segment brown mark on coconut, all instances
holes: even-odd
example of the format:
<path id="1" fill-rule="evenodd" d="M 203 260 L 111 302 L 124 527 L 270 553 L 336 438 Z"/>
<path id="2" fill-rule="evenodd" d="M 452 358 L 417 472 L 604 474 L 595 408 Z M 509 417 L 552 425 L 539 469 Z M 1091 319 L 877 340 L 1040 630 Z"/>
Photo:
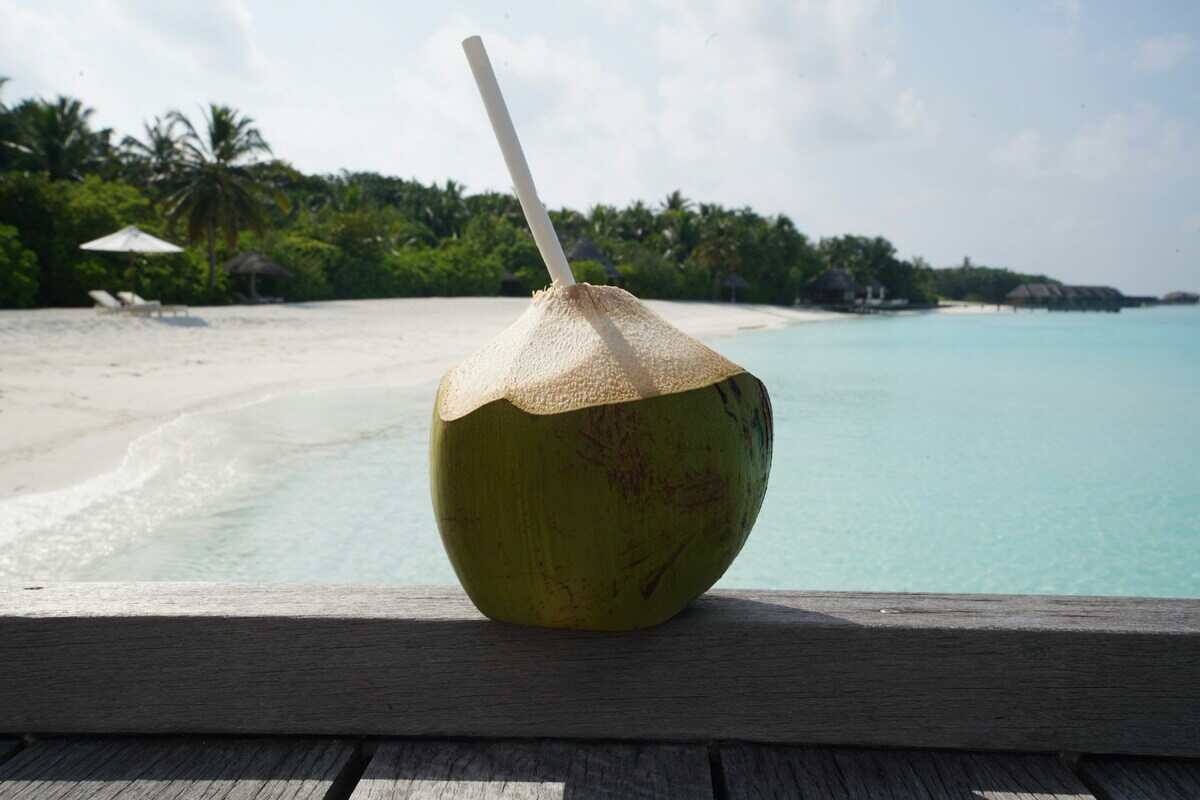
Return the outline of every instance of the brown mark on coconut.
<path id="1" fill-rule="evenodd" d="M 579 434 L 582 441 L 577 453 L 582 459 L 605 470 L 609 483 L 627 499 L 636 499 L 646 491 L 650 480 L 646 457 L 641 445 L 642 435 L 638 434 L 638 412 L 624 403 L 587 409 L 586 426 Z"/>
<path id="2" fill-rule="evenodd" d="M 674 505 L 681 508 L 695 508 L 719 502 L 723 499 L 726 491 L 726 482 L 723 476 L 710 470 L 698 477 L 683 483 L 668 486 L 666 493 Z"/>
<path id="3" fill-rule="evenodd" d="M 675 564 L 689 545 L 698 537 L 698 533 L 690 536 L 681 543 L 663 565 L 648 576 L 643 582 L 640 588 L 643 599 L 647 600 L 653 595 L 666 572 Z"/>
<path id="4" fill-rule="evenodd" d="M 730 411 L 727 397 L 721 387 L 721 383 L 716 383 L 712 385 L 720 397 L 724 413 L 736 422 L 739 419 Z M 730 381 L 731 385 L 736 385 L 735 382 Z"/>

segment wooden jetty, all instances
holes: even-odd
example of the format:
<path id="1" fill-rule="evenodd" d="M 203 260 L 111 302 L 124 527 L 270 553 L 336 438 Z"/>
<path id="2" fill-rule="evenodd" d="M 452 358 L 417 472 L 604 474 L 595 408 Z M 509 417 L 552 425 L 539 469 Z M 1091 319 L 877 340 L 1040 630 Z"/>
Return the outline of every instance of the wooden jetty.
<path id="1" fill-rule="evenodd" d="M 628 634 L 551 631 L 486 622 L 457 589 L 186 584 L 63 584 L 0 587 L 0 798 L 563 798 L 1076 798 L 1200 798 L 1200 600 L 742 591 L 710 593 L 666 626 Z"/>

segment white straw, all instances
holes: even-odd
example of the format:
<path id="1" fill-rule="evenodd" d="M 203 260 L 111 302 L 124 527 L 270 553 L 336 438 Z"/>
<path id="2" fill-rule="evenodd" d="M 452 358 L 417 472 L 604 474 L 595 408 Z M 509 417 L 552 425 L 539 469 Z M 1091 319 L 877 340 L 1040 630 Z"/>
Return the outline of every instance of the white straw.
<path id="1" fill-rule="evenodd" d="M 560 242 L 544 206 L 538 197 L 530 171 L 485 48 L 479 35 L 464 39 L 462 44 L 513 183 L 515 190 L 536 244 L 554 283 L 568 287 L 575 283 Z"/>

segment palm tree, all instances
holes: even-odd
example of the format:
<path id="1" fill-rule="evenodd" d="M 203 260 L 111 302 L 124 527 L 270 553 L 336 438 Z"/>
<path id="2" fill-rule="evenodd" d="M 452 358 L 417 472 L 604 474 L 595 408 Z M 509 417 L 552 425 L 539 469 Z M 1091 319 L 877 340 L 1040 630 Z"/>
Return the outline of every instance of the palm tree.
<path id="1" fill-rule="evenodd" d="M 663 211 L 679 211 L 684 212 L 689 211 L 692 207 L 692 202 L 683 196 L 680 190 L 677 189 L 668 194 L 662 204 Z"/>
<path id="2" fill-rule="evenodd" d="M 0 170 L 6 170 L 15 156 L 16 150 L 17 131 L 15 114 L 0 100 Z M 0 76 L 0 92 L 5 84 L 9 81 L 8 77 Z"/>
<path id="3" fill-rule="evenodd" d="M 181 159 L 182 136 L 176 133 L 177 120 L 169 117 L 165 120 L 156 115 L 152 123 L 144 123 L 144 139 L 140 140 L 133 136 L 126 136 L 122 141 L 121 146 L 126 157 L 143 165 L 148 175 L 147 183 L 161 185 L 169 181 L 178 167 Z"/>
<path id="4" fill-rule="evenodd" d="M 269 190 L 257 179 L 249 168 L 257 154 L 270 154 L 270 148 L 250 118 L 227 106 L 210 104 L 204 117 L 205 130 L 203 136 L 187 117 L 178 111 L 171 112 L 167 120 L 182 126 L 184 133 L 179 143 L 181 155 L 174 187 L 166 199 L 168 220 L 172 226 L 185 222 L 187 239 L 191 242 L 205 241 L 207 246 L 209 295 L 215 291 L 216 275 L 215 243 L 218 232 L 223 232 L 228 249 L 236 249 L 240 231 L 245 228 L 261 231 L 265 225 Z M 286 206 L 281 195 L 275 194 L 275 201 L 282 208 Z"/>
<path id="5" fill-rule="evenodd" d="M 438 238 L 449 238 L 458 236 L 465 222 L 467 209 L 463 196 L 463 186 L 448 178 L 444 189 L 439 188 L 435 182 L 427 191 L 423 211 L 424 222 Z"/>
<path id="6" fill-rule="evenodd" d="M 590 209 L 588 216 L 592 235 L 599 237 L 606 237 L 616 232 L 619 213 L 616 208 L 610 205 L 597 204 Z"/>
<path id="7" fill-rule="evenodd" d="M 78 179 L 94 165 L 110 131 L 93 132 L 90 127 L 90 119 L 94 112 L 76 99 L 60 96 L 52 103 L 41 100 L 25 100 L 13 112 L 17 125 L 19 161 L 24 163 L 32 170 L 46 173 L 51 180 Z"/>
<path id="8" fill-rule="evenodd" d="M 638 242 L 642 241 L 653 232 L 655 221 L 653 212 L 640 200 L 636 200 L 630 205 L 619 212 L 619 220 L 618 224 L 619 234 L 622 238 L 631 239 Z"/>

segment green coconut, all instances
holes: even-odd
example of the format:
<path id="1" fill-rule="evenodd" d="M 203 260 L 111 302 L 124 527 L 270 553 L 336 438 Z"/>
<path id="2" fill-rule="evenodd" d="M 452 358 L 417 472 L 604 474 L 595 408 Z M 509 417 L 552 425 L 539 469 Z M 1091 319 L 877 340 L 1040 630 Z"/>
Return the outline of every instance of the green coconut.
<path id="1" fill-rule="evenodd" d="M 482 613 L 495 620 L 559 628 L 625 630 L 654 626 L 674 616 L 720 578 L 746 542 L 765 495 L 772 455 L 772 415 L 767 390 L 757 378 L 664 321 L 622 288 L 578 284 L 539 292 L 522 318 L 442 378 L 433 415 L 430 456 L 432 499 L 442 540 L 463 588 Z"/>

